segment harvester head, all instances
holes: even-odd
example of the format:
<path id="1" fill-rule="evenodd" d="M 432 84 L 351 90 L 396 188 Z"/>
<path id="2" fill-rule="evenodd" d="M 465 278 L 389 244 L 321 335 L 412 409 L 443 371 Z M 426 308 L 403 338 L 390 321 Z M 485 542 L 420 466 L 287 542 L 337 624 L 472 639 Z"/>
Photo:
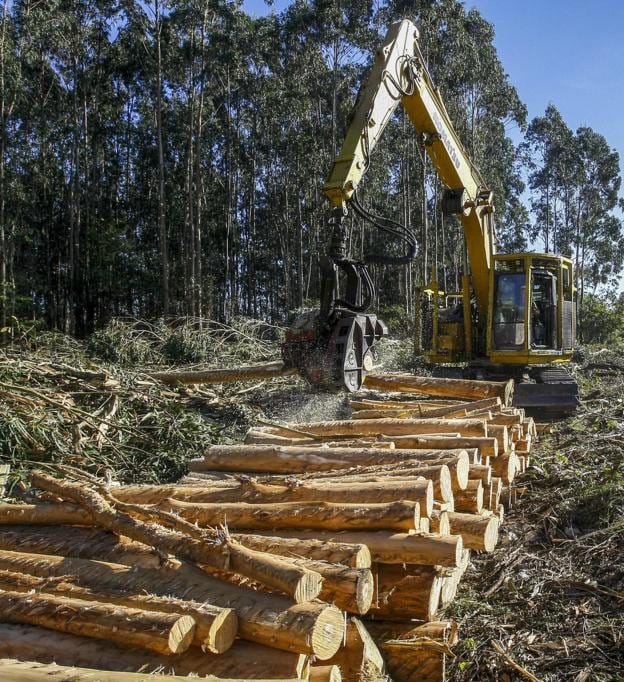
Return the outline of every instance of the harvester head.
<path id="1" fill-rule="evenodd" d="M 372 370 L 375 346 L 388 331 L 387 326 L 373 314 L 359 314 L 345 309 L 336 309 L 325 322 L 321 322 L 320 311 L 316 310 L 305 312 L 297 318 L 286 334 L 286 340 L 282 347 L 282 354 L 287 365 L 297 367 L 301 374 L 312 384 L 333 390 L 354 392 L 361 388 L 367 372 Z"/>

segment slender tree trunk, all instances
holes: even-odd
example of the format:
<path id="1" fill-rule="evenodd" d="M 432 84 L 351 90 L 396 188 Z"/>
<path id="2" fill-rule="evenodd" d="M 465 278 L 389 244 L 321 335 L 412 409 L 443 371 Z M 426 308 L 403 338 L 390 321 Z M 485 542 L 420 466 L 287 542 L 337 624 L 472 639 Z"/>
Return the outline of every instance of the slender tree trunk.
<path id="1" fill-rule="evenodd" d="M 162 98 L 162 61 L 161 38 L 162 28 L 161 5 L 160 0 L 154 0 L 156 65 L 156 130 L 158 150 L 158 217 L 161 272 L 161 302 L 162 314 L 167 315 L 170 309 L 169 288 L 169 265 L 168 242 L 165 208 L 165 182 L 162 111 L 163 107 Z"/>

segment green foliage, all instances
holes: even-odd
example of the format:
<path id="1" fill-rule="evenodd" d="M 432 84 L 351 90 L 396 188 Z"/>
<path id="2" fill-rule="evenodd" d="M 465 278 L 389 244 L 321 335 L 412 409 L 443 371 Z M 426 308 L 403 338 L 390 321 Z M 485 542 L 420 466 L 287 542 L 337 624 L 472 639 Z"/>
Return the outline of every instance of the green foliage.
<path id="1" fill-rule="evenodd" d="M 415 323 L 414 316 L 406 313 L 405 308 L 398 304 L 381 306 L 378 310 L 377 314 L 379 318 L 385 322 L 389 329 L 391 337 L 399 339 L 413 339 L 414 335 L 414 325 Z"/>
<path id="2" fill-rule="evenodd" d="M 606 344 L 624 340 L 624 299 L 620 297 L 613 301 L 589 294 L 585 294 L 580 311 L 580 325 L 578 330 L 579 336 L 584 343 Z"/>
<path id="3" fill-rule="evenodd" d="M 546 252 L 560 253 L 572 257 L 576 269 L 575 278 L 580 300 L 599 285 L 615 286 L 624 263 L 624 228 L 617 211 L 622 206 L 618 195 L 621 184 L 621 177 L 618 154 L 608 144 L 604 137 L 589 127 L 580 127 L 575 133 L 571 130 L 556 107 L 550 104 L 543 116 L 534 118 L 529 125 L 522 149 L 529 174 L 529 186 L 532 190 L 531 205 L 534 223 L 527 228 L 528 239 L 541 241 Z"/>

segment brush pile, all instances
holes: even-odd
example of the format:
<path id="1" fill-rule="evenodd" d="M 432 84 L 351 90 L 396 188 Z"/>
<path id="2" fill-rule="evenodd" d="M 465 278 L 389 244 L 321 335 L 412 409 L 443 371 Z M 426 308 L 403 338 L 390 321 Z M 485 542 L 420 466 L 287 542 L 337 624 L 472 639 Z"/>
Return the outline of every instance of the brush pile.
<path id="1" fill-rule="evenodd" d="M 504 515 L 503 502 L 513 503 L 515 474 L 527 467 L 536 429 L 533 420 L 508 405 L 512 384 L 385 375 L 367 379 L 367 386 L 392 394 L 350 401 L 353 419 L 253 426 L 242 445 L 210 445 L 189 462 L 190 473 L 175 485 L 103 486 L 100 480 L 66 469 L 62 480 L 37 471 L 31 475 L 32 503 L 0 505 L 0 658 L 129 672 L 159 670 L 167 673 L 210 675 L 231 679 L 383 680 L 387 674 L 396 682 L 445 679 L 445 660 L 457 636 L 453 622 L 435 621 L 440 610 L 452 602 L 472 551 L 493 552 Z"/>

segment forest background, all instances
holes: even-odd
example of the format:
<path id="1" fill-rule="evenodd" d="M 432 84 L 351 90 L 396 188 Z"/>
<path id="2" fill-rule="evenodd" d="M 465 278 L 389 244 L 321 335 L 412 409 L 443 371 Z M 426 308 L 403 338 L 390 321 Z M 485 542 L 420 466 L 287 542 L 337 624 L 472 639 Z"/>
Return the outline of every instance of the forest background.
<path id="1" fill-rule="evenodd" d="M 531 121 L 496 52 L 493 26 L 458 0 L 363 1 L 297 0 L 281 12 L 262 17 L 250 17 L 236 0 L 1 0 L 0 5 L 0 322 L 5 335 L 32 326 L 85 336 L 117 317 L 160 318 L 210 318 L 227 323 L 241 314 L 283 324 L 292 310 L 314 305 L 319 293 L 318 257 L 327 248 L 329 205 L 322 193 L 323 182 L 341 142 L 360 85 L 389 23 L 407 16 L 420 27 L 422 51 L 464 145 L 495 193 L 500 251 L 530 249 L 568 254 L 575 262 L 581 335 L 588 341 L 606 342 L 624 334 L 624 302 L 618 290 L 624 259 L 620 162 L 617 153 L 600 133 L 587 126 L 572 130 L 553 104 Z M 399 109 L 377 149 L 360 197 L 371 210 L 410 225 L 418 237 L 418 256 L 408 268 L 373 266 L 378 297 L 373 306 L 397 333 L 409 332 L 415 288 L 428 281 L 435 266 L 442 287 L 456 289 L 461 275 L 463 243 L 459 222 L 443 218 L 439 209 L 441 187 L 434 169 L 425 161 L 418 136 Z M 380 245 L 379 233 L 353 218 L 349 223 L 351 251 L 355 257 Z M 505 133 L 511 124 L 520 128 L 524 139 L 517 145 Z M 403 245 L 387 242 L 385 251 L 401 255 Z"/>

